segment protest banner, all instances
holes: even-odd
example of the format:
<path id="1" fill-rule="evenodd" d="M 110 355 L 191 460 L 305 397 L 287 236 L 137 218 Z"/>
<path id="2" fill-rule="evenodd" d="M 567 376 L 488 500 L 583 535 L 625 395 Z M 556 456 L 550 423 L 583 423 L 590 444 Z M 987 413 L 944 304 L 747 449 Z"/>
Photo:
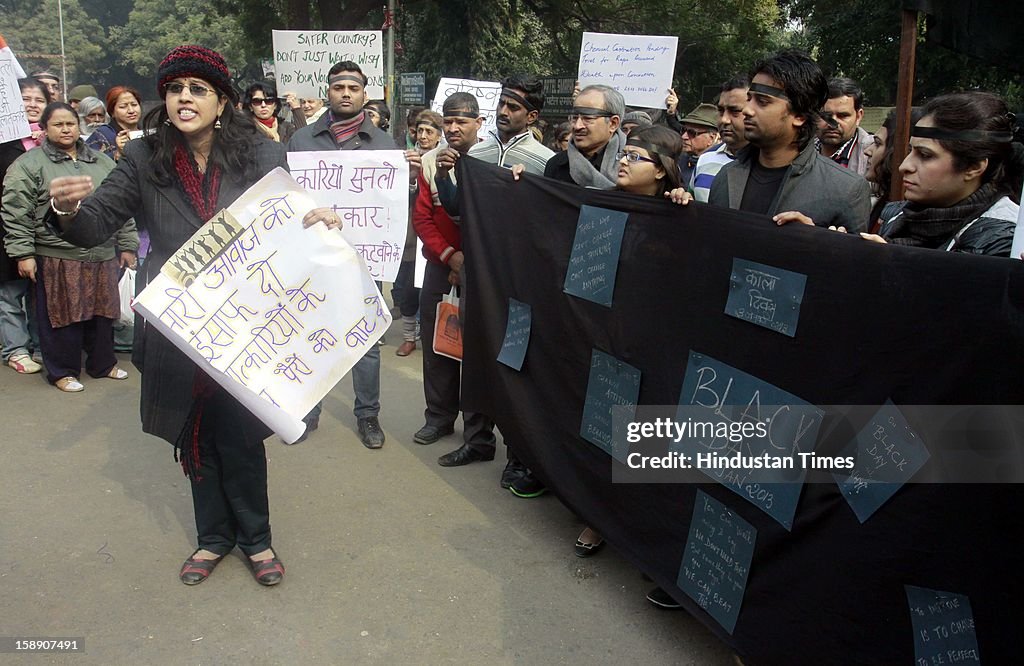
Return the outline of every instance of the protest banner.
<path id="1" fill-rule="evenodd" d="M 497 82 L 450 78 L 445 77 L 440 79 L 436 92 L 430 107 L 434 111 L 443 115 L 443 104 L 446 98 L 457 92 L 467 92 L 473 95 L 477 99 L 484 122 L 479 134 L 480 138 L 486 138 L 487 134 L 496 129 L 495 121 L 497 108 L 501 90 L 501 84 Z"/>
<path id="2" fill-rule="evenodd" d="M 626 35 L 584 32 L 582 40 L 578 74 L 580 88 L 596 84 L 608 85 L 623 94 L 627 105 L 648 108 L 665 108 L 665 99 L 672 82 L 675 63 L 678 37 Z"/>
<path id="3" fill-rule="evenodd" d="M 20 68 L 13 54 L 7 47 L 0 48 L 0 143 L 6 142 L 29 136 L 31 133 L 17 81 Z"/>
<path id="4" fill-rule="evenodd" d="M 132 307 L 219 384 L 287 442 L 293 442 L 305 431 L 302 419 L 376 342 L 392 322 L 383 300 L 359 255 L 338 232 L 319 224 L 303 230 L 302 218 L 317 203 L 282 169 L 275 169 L 199 230 L 163 267 L 160 273 L 135 300 Z"/>
<path id="5" fill-rule="evenodd" d="M 328 72 L 334 64 L 344 61 L 356 62 L 369 80 L 365 89 L 369 99 L 382 99 L 384 95 L 384 78 L 381 31 L 324 31 L 320 30 L 294 31 L 272 30 L 272 38 L 277 87 L 282 94 L 286 91 L 296 92 L 299 97 L 327 99 L 328 81 Z"/>
<path id="6" fill-rule="evenodd" d="M 305 189 L 319 206 L 332 208 L 341 218 L 343 236 L 363 259 L 372 279 L 393 282 L 400 267 L 408 228 L 409 166 L 401 150 L 374 150 L 370 151 L 326 151 L 292 152 L 288 154 L 289 165 L 296 182 Z"/>

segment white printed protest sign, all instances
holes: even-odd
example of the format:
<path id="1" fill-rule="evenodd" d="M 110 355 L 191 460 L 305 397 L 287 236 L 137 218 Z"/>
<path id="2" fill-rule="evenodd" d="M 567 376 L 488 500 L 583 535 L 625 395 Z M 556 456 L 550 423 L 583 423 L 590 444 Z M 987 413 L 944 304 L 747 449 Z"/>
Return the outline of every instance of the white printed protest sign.
<path id="1" fill-rule="evenodd" d="M 672 82 L 678 41 L 678 37 L 629 35 L 583 32 L 578 74 L 580 88 L 596 84 L 608 85 L 623 94 L 627 105 L 648 108 L 665 108 L 665 99 Z"/>
<path id="2" fill-rule="evenodd" d="M 342 234 L 365 261 L 368 270 L 373 279 L 393 282 L 400 267 L 407 233 L 409 208 L 409 167 L 401 150 L 344 151 L 289 152 L 288 159 L 292 175 L 320 206 L 333 208 L 342 220 Z"/>
<path id="3" fill-rule="evenodd" d="M 497 82 L 450 78 L 446 77 L 440 79 L 436 92 L 430 107 L 434 111 L 443 115 L 443 102 L 451 95 L 457 92 L 468 92 L 476 97 L 484 120 L 483 126 L 478 135 L 482 138 L 486 138 L 488 132 L 495 130 L 496 111 L 501 90 L 501 84 Z"/>
<path id="4" fill-rule="evenodd" d="M 0 50 L 0 143 L 11 141 L 29 136 L 31 133 L 17 80 L 20 67 L 11 52 L 7 48 Z"/>
<path id="5" fill-rule="evenodd" d="M 287 443 L 299 438 L 305 427 L 301 420 L 374 345 L 392 322 L 383 300 L 359 255 L 338 232 L 319 224 L 303 230 L 302 218 L 317 203 L 282 169 L 275 169 L 199 230 L 165 265 L 133 303 L 133 308 Z"/>
<path id="6" fill-rule="evenodd" d="M 292 31 L 272 30 L 276 81 L 278 90 L 282 95 L 286 92 L 296 92 L 299 97 L 327 99 L 328 73 L 332 66 L 338 62 L 349 61 L 356 63 L 368 78 L 366 90 L 369 99 L 384 99 L 384 76 L 382 40 L 382 31 L 324 31 L 320 30 Z"/>

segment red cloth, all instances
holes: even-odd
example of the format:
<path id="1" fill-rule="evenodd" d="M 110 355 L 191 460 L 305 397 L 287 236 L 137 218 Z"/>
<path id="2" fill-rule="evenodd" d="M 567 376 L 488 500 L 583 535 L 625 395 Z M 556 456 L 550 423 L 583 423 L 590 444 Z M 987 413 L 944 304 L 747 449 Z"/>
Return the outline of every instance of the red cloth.
<path id="1" fill-rule="evenodd" d="M 423 254 L 428 260 L 445 266 L 453 251 L 461 251 L 461 231 L 442 206 L 433 204 L 432 191 L 422 172 L 418 176 L 418 189 L 412 216 L 412 222 L 416 233 L 424 244 Z"/>

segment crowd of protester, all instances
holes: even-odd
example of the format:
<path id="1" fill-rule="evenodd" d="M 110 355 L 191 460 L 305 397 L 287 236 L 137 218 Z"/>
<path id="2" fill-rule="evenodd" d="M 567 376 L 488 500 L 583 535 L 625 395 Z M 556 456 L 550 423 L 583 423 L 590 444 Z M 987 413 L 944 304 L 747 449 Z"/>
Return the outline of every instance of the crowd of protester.
<path id="1" fill-rule="evenodd" d="M 399 143 L 390 135 L 391 110 L 384 101 L 366 99 L 367 78 L 355 62 L 336 62 L 328 74 L 328 100 L 302 98 L 262 81 L 237 91 L 222 56 L 200 46 L 174 48 L 158 65 L 156 87 L 161 100 L 144 116 L 141 92 L 117 85 L 101 96 L 88 84 L 73 87 L 64 103 L 59 78 L 46 71 L 18 81 L 32 135 L 0 145 L 3 237 L 0 260 L 0 330 L 3 363 L 19 374 L 39 374 L 63 393 L 83 391 L 81 353 L 86 352 L 85 372 L 92 378 L 126 379 L 128 372 L 117 364 L 112 323 L 119 318 L 118 279 L 123 270 L 140 270 L 139 287 L 217 208 L 217 200 L 231 200 L 275 166 L 287 167 L 287 151 L 404 149 L 410 168 L 410 218 L 405 254 L 391 294 L 402 323 L 397 356 L 423 355 L 424 424 L 410 439 L 425 446 L 454 434 L 460 408 L 461 364 L 431 348 L 436 310 L 444 295 L 466 282 L 454 164 L 467 156 L 511 169 L 510 188 L 525 174 L 588 187 L 666 198 L 682 206 L 694 201 L 766 216 L 778 224 L 812 224 L 825 233 L 857 233 L 867 241 L 1010 258 L 1024 171 L 1013 115 L 999 96 L 978 91 L 944 94 L 913 110 L 909 155 L 894 164 L 895 115 L 891 113 L 873 135 L 863 128 L 864 98 L 855 80 L 827 77 L 808 55 L 792 49 L 768 56 L 743 73 L 725 72 L 717 99 L 680 114 L 676 93 L 668 91 L 665 110 L 629 109 L 619 91 L 597 84 L 577 90 L 570 115 L 556 123 L 541 122 L 545 94 L 540 80 L 516 75 L 504 77 L 493 131 L 485 134 L 478 100 L 463 91 L 445 98 L 441 113 L 418 107 L 406 114 Z M 200 584 L 236 544 L 251 559 L 254 578 L 265 586 L 281 582 L 285 570 L 271 543 L 264 440 L 269 431 L 161 336 L 145 328 L 135 332 L 135 359 L 142 362 L 142 429 L 172 442 L 191 481 L 199 545 L 179 572 L 184 584 Z M 352 369 L 358 436 L 367 449 L 379 449 L 386 441 L 379 417 L 381 349 L 375 346 Z M 463 412 L 462 443 L 437 459 L 440 466 L 455 467 L 495 459 L 495 424 L 484 414 Z M 516 456 L 516 442 L 505 439 L 508 460 L 498 483 L 521 498 L 540 497 L 546 488 Z M 586 527 L 575 542 L 576 556 L 591 557 L 605 544 L 598 531 Z M 418 240 L 427 263 L 421 289 L 412 281 Z M 341 224 L 331 209 L 315 209 L 303 223 Z M 302 442 L 319 427 L 319 404 L 306 417 Z M 663 609 L 679 607 L 668 594 L 655 589 L 648 598 Z M 903 176 L 904 197 L 896 201 L 890 188 L 894 170 Z"/>

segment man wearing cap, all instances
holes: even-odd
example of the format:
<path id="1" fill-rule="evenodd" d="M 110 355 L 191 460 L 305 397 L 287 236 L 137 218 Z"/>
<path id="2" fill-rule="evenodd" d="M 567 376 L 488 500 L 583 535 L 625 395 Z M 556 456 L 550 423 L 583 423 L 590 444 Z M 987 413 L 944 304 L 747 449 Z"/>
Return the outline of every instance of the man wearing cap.
<path id="1" fill-rule="evenodd" d="M 47 89 L 50 95 L 51 103 L 63 101 L 63 95 L 60 83 L 60 78 L 48 71 L 37 71 L 30 76 L 41 82 Z"/>
<path id="2" fill-rule="evenodd" d="M 621 128 L 624 134 L 628 137 L 631 131 L 635 129 L 641 129 L 652 126 L 653 122 L 650 115 L 646 112 L 642 111 L 632 111 L 625 114 L 622 119 Z"/>
<path id="3" fill-rule="evenodd" d="M 544 171 L 544 176 L 581 186 L 602 189 L 611 189 L 615 186 L 618 168 L 618 154 L 625 144 L 626 136 L 620 129 L 620 120 L 625 114 L 624 98 L 618 91 L 606 85 L 590 85 L 580 91 L 569 117 L 572 134 L 566 151 L 554 154 L 548 161 Z"/>
<path id="4" fill-rule="evenodd" d="M 716 107 L 711 104 L 701 103 L 680 120 L 682 127 L 681 134 L 684 152 L 679 161 L 681 181 L 684 187 L 692 191 L 692 177 L 699 157 L 718 142 L 718 116 Z"/>
<path id="5" fill-rule="evenodd" d="M 362 108 L 368 99 L 364 90 L 368 80 L 358 65 L 350 61 L 342 61 L 332 66 L 328 74 L 328 111 L 313 123 L 296 131 L 288 143 L 288 152 L 340 150 L 394 150 L 399 148 L 390 136 L 376 127 Z M 379 424 L 380 398 L 380 349 L 374 344 L 352 369 L 355 404 L 354 408 L 360 440 L 369 450 L 383 447 L 385 436 Z M 322 405 L 318 403 L 304 419 L 307 429 L 300 441 L 318 427 Z"/>
<path id="6" fill-rule="evenodd" d="M 712 184 L 709 199 L 711 204 L 772 216 L 776 224 L 797 223 L 842 227 L 851 232 L 864 231 L 870 210 L 870 192 L 865 179 L 820 154 L 814 144 L 820 110 L 827 99 L 827 80 L 816 62 L 799 50 L 785 50 L 757 63 L 752 70 L 747 102 L 743 110 L 745 135 L 750 145 L 738 153 L 735 161 L 723 167 Z"/>
<path id="7" fill-rule="evenodd" d="M 68 100 L 70 106 L 77 111 L 78 109 L 79 102 L 87 97 L 93 97 L 98 98 L 98 94 L 94 86 L 82 84 L 74 87 L 69 91 Z"/>
<path id="8" fill-rule="evenodd" d="M 703 153 L 698 160 L 693 174 L 692 189 L 695 200 L 706 203 L 709 197 L 711 184 L 723 166 L 733 161 L 738 151 L 747 145 L 743 127 L 743 116 L 742 111 L 746 104 L 747 91 L 749 83 L 746 78 L 741 76 L 722 84 L 717 104 L 719 136 L 722 142 L 716 147 Z"/>
<path id="9" fill-rule="evenodd" d="M 838 77 L 828 81 L 828 98 L 823 107 L 821 114 L 823 120 L 819 123 L 817 140 L 820 153 L 838 164 L 863 176 L 867 168 L 868 160 L 864 153 L 865 148 L 874 144 L 872 135 L 859 126 L 864 115 L 863 102 L 863 94 L 856 82 L 848 78 Z"/>

